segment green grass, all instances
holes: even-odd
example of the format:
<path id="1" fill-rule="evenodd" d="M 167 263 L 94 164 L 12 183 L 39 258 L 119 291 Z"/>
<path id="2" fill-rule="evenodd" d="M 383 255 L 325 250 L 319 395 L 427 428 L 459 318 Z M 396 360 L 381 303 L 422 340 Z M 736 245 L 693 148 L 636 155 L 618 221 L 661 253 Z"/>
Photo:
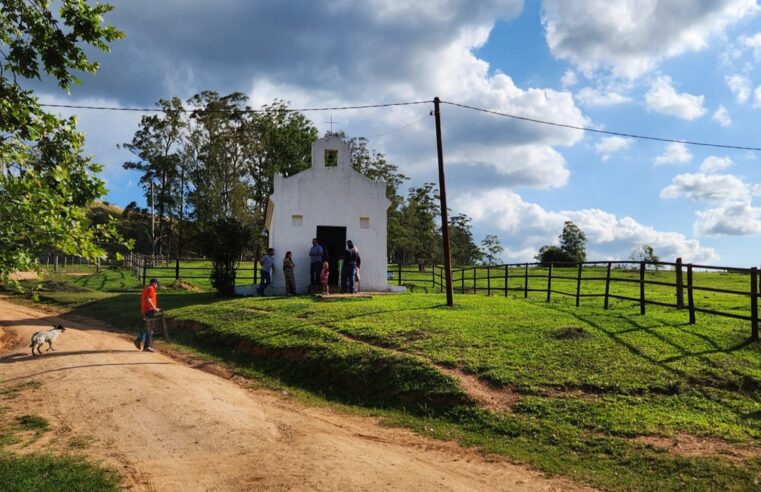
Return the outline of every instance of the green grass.
<path id="1" fill-rule="evenodd" d="M 404 425 L 439 438 L 454 439 L 531 464 L 547 472 L 568 475 L 605 489 L 640 490 L 752 490 L 761 472 L 761 457 L 731 462 L 717 457 L 677 457 L 634 440 L 638 436 L 676 436 L 687 434 L 726 441 L 738 446 L 761 446 L 761 346 L 748 342 L 749 322 L 702 315 L 696 325 L 689 325 L 684 311 L 648 306 L 647 316 L 640 316 L 637 304 L 615 301 L 606 312 L 595 298 L 583 299 L 580 309 L 573 306 L 573 299 L 556 298 L 550 303 L 543 302 L 545 296 L 519 297 L 457 295 L 455 308 L 447 308 L 441 295 L 410 294 L 328 302 L 307 297 L 281 298 L 220 299 L 209 293 L 194 294 L 159 292 L 159 302 L 177 322 L 194 324 L 198 330 L 174 330 L 175 340 L 233 363 L 242 372 L 265 376 L 338 403 L 354 405 L 393 424 Z M 68 307 L 72 312 L 100 318 L 129 331 L 140 329 L 137 292 L 69 291 L 44 292 L 41 300 Z M 455 382 L 436 370 L 436 364 L 456 367 L 519 393 L 520 399 L 511 412 L 487 412 L 463 396 Z M 742 275 L 697 272 L 696 283 L 741 289 Z M 713 298 L 716 308 L 732 309 L 732 298 Z M 639 275 L 631 272 L 615 272 L 619 275 Z"/>
<path id="2" fill-rule="evenodd" d="M 7 407 L 0 407 L 0 488 L 3 492 L 74 491 L 117 491 L 120 479 L 117 471 L 90 463 L 78 456 L 58 455 L 47 453 L 28 453 L 22 454 L 11 451 L 8 447 L 21 442 L 29 445 L 50 430 L 50 424 L 46 418 L 36 415 L 26 414 L 11 418 Z M 25 383 L 20 383 L 0 390 L 0 403 L 12 406 L 14 401 L 22 392 L 39 388 L 41 383 L 33 380 Z M 81 449 L 85 446 L 70 445 L 70 449 Z"/>

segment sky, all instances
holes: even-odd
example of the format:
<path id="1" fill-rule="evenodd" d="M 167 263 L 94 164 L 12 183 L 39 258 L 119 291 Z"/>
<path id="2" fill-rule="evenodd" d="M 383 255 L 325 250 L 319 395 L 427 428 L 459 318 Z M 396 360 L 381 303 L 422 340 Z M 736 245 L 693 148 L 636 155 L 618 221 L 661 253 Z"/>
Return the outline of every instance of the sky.
<path id="1" fill-rule="evenodd" d="M 761 156 L 755 151 L 688 145 L 684 141 L 761 148 L 758 122 L 761 115 L 761 7 L 756 0 L 523 0 L 372 0 L 292 1 L 254 0 L 132 0 L 117 2 L 106 20 L 125 33 L 108 54 L 93 53 L 102 68 L 66 95 L 44 80 L 34 88 L 45 103 L 151 108 L 159 98 L 188 98 L 199 91 L 244 92 L 254 108 L 281 98 L 297 109 L 440 99 L 498 112 L 584 128 L 670 139 L 677 142 L 641 140 L 522 121 L 444 104 L 441 112 L 449 207 L 472 217 L 475 241 L 495 233 L 505 248 L 504 262 L 531 261 L 541 245 L 555 244 L 565 221 L 572 220 L 586 233 L 589 260 L 626 259 L 639 245 L 650 244 L 662 260 L 746 267 L 760 264 L 761 208 Z M 371 148 L 383 153 L 411 179 L 404 187 L 437 181 L 436 139 L 431 103 L 375 109 L 305 113 L 323 134 L 333 126 L 350 136 L 368 136 Z M 62 115 L 77 114 L 89 154 L 104 167 L 108 201 L 123 206 L 133 200 L 144 204 L 136 172 L 121 168 L 133 156 L 116 145 L 131 141 L 141 113 L 57 109 Z"/>

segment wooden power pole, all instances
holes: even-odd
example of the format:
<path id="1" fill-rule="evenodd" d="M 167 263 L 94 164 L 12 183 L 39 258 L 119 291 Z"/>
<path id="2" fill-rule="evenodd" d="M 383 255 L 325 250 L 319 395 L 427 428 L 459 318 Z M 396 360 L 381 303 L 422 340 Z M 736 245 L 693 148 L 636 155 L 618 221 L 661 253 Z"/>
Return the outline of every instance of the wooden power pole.
<path id="1" fill-rule="evenodd" d="M 443 155 L 442 137 L 440 117 L 440 101 L 439 97 L 434 97 L 434 109 L 437 143 L 438 164 L 439 178 L 440 212 L 442 224 L 443 251 L 446 286 L 447 306 L 453 306 L 453 297 L 452 276 L 450 246 L 448 223 L 448 217 L 445 178 Z"/>

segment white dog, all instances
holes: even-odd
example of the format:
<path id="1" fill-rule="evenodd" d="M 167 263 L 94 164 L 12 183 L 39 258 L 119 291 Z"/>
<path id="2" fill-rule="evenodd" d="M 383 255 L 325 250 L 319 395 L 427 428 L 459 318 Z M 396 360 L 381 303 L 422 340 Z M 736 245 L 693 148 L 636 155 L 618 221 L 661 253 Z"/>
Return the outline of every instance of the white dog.
<path id="1" fill-rule="evenodd" d="M 32 348 L 32 355 L 35 356 L 35 347 L 41 356 L 42 354 L 40 348 L 46 341 L 50 347 L 46 351 L 54 350 L 53 343 L 56 339 L 65 329 L 61 324 L 54 326 L 51 330 L 44 332 L 37 332 L 32 335 L 30 347 Z"/>

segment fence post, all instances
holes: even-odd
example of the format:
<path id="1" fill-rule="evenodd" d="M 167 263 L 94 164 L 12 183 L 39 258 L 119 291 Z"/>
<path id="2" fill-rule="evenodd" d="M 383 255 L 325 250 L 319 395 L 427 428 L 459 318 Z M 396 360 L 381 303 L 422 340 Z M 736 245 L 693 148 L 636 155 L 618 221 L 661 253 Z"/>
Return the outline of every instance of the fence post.
<path id="1" fill-rule="evenodd" d="M 606 311 L 609 307 L 609 293 L 610 287 L 611 271 L 612 263 L 608 261 L 607 265 L 607 269 L 605 287 L 604 304 L 604 308 Z"/>
<path id="2" fill-rule="evenodd" d="M 527 298 L 528 296 L 528 263 L 525 264 L 524 277 L 524 298 Z"/>
<path id="3" fill-rule="evenodd" d="M 758 268 L 754 266 L 751 270 L 751 287 L 750 291 L 751 297 L 751 330 L 752 328 L 751 337 L 752 340 L 758 340 L 758 327 L 759 323 L 758 308 Z"/>
<path id="4" fill-rule="evenodd" d="M 551 298 L 552 273 L 553 265 L 554 264 L 550 263 L 548 271 L 547 288 L 546 302 L 550 302 Z"/>
<path id="5" fill-rule="evenodd" d="M 54 272 L 57 272 L 58 270 L 59 262 L 59 258 L 57 254 L 56 253 L 54 260 Z"/>
<path id="6" fill-rule="evenodd" d="M 578 267 L 577 281 L 576 296 L 576 304 L 575 302 L 576 307 L 580 307 L 580 291 L 582 276 L 582 264 L 583 263 L 579 262 Z"/>
<path id="7" fill-rule="evenodd" d="M 643 260 L 640 264 L 640 314 L 645 315 L 646 308 L 645 305 L 645 276 L 646 264 Z"/>
<path id="8" fill-rule="evenodd" d="M 487 296 L 491 296 L 491 277 L 490 273 L 491 269 L 491 265 L 487 266 Z"/>
<path id="9" fill-rule="evenodd" d="M 463 267 L 460 272 L 461 278 L 461 293 L 464 294 L 465 292 L 465 267 Z"/>
<path id="10" fill-rule="evenodd" d="M 435 291 L 436 284 L 435 279 L 435 270 L 436 266 L 437 265 L 433 264 L 431 269 L 432 281 L 432 291 Z"/>
<path id="11" fill-rule="evenodd" d="M 687 281 L 688 297 L 689 319 L 689 324 L 695 324 L 695 311 L 693 291 L 693 265 L 688 263 L 687 268 Z"/>
<path id="12" fill-rule="evenodd" d="M 509 269 L 508 264 L 504 265 L 505 269 L 504 276 L 504 296 L 507 297 L 508 295 L 508 289 L 509 273 Z"/>
<path id="13" fill-rule="evenodd" d="M 402 285 L 402 266 L 400 261 L 398 264 L 398 285 Z"/>
<path id="14" fill-rule="evenodd" d="M 253 270 L 254 268 L 253 277 L 253 284 L 255 285 L 259 283 L 258 280 L 258 275 L 259 271 L 257 266 L 259 261 L 255 258 L 253 262 Z"/>
<path id="15" fill-rule="evenodd" d="M 180 277 L 180 260 L 179 256 L 176 257 L 175 266 L 175 281 L 178 281 Z"/>
<path id="16" fill-rule="evenodd" d="M 476 294 L 477 294 L 477 268 L 475 265 L 473 268 L 473 293 Z"/>
<path id="17" fill-rule="evenodd" d="M 142 261 L 142 284 L 145 285 L 146 285 L 147 264 L 147 263 L 145 260 L 145 258 L 143 258 Z"/>
<path id="18" fill-rule="evenodd" d="M 683 285 L 683 281 L 682 258 L 680 257 L 676 259 L 676 297 L 677 305 L 678 309 L 684 309 Z"/>

